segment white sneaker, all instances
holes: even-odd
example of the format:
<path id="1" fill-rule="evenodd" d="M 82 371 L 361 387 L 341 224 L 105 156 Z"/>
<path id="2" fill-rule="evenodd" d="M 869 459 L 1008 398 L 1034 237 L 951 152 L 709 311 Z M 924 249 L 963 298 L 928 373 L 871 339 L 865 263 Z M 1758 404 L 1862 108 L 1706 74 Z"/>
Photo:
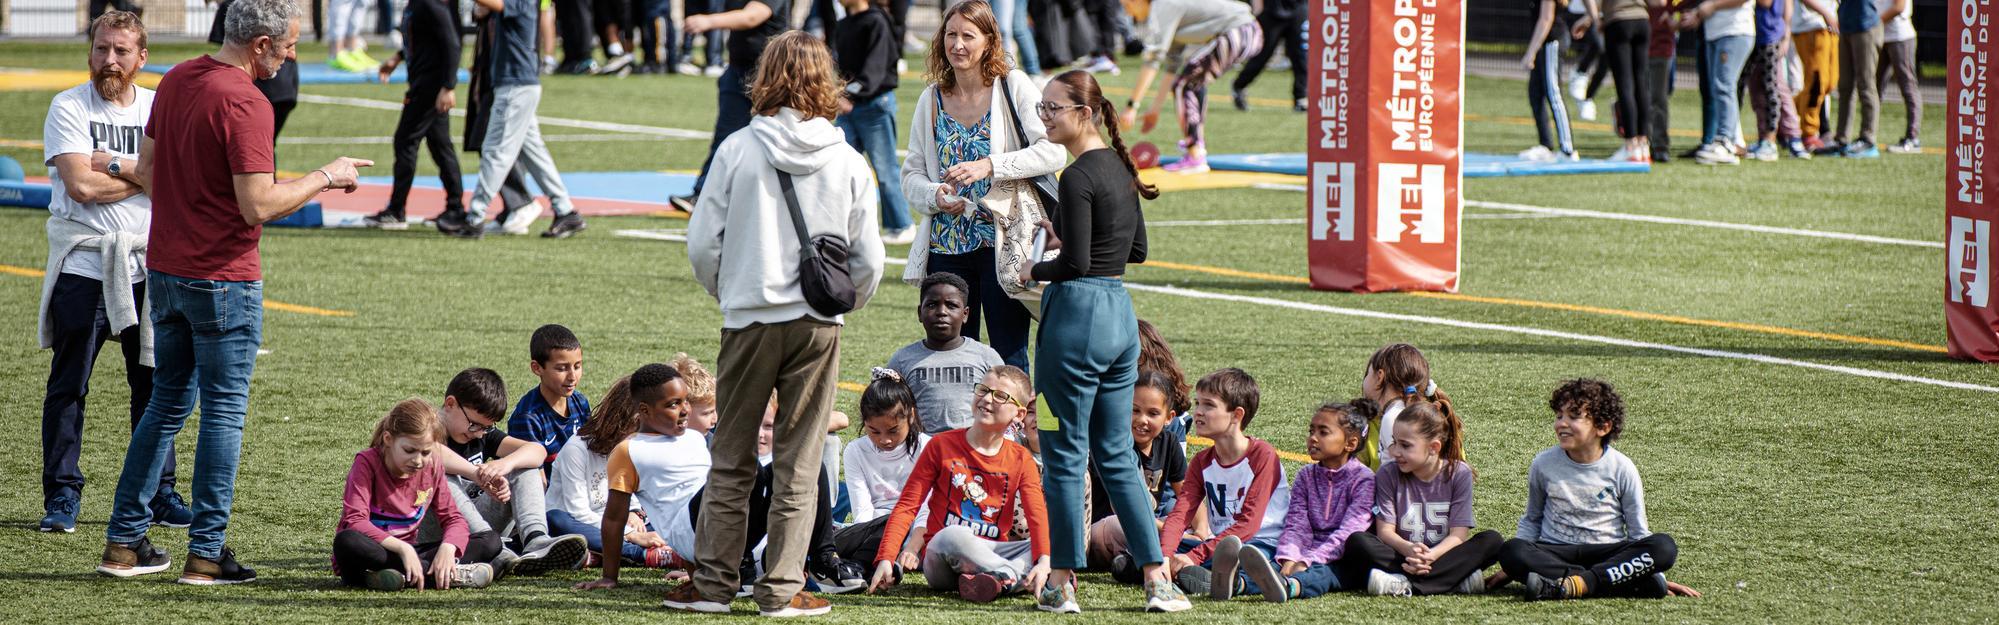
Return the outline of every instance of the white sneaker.
<path id="1" fill-rule="evenodd" d="M 1460 594 L 1483 594 L 1486 590 L 1486 585 L 1482 571 L 1475 570 L 1465 578 L 1460 583 L 1453 591 Z"/>
<path id="2" fill-rule="evenodd" d="M 1571 98 L 1579 102 L 1587 101 L 1587 89 L 1588 75 L 1578 72 L 1570 77 L 1567 84 L 1569 94 Z"/>
<path id="3" fill-rule="evenodd" d="M 1517 157 L 1521 160 L 1536 163 L 1554 162 L 1555 158 L 1553 151 L 1542 145 L 1536 145 L 1518 153 Z"/>
<path id="4" fill-rule="evenodd" d="M 1100 57 L 1095 57 L 1095 59 L 1082 69 L 1090 73 L 1108 73 L 1114 76 L 1119 75 L 1121 69 L 1115 61 L 1108 57 Z"/>
<path id="5" fill-rule="evenodd" d="M 1695 156 L 1695 161 L 1700 164 L 1707 165 L 1723 164 L 1732 165 L 1737 165 L 1741 162 L 1731 147 L 1717 143 L 1705 146 Z"/>
<path id="6" fill-rule="evenodd" d="M 712 65 L 703 70 L 704 75 L 711 78 L 719 78 L 724 72 L 725 68 L 720 65 Z"/>
<path id="7" fill-rule="evenodd" d="M 885 245 L 909 245 L 913 243 L 915 232 L 913 227 L 899 229 L 886 231 L 882 234 L 882 240 Z"/>
<path id="8" fill-rule="evenodd" d="M 534 203 L 511 212 L 503 224 L 500 224 L 499 229 L 501 233 L 512 235 L 527 235 L 533 222 L 541 216 L 543 209 L 539 203 Z"/>
<path id="9" fill-rule="evenodd" d="M 633 54 L 629 52 L 617 55 L 607 60 L 606 64 L 599 70 L 598 74 L 615 74 L 630 67 L 636 60 Z"/>
<path id="10" fill-rule="evenodd" d="M 1412 596 L 1412 591 L 1411 583 L 1405 575 L 1389 573 L 1379 569 L 1372 569 L 1369 574 L 1366 586 L 1367 594 L 1381 596 Z"/>
<path id="11" fill-rule="evenodd" d="M 472 564 L 461 564 L 454 567 L 451 577 L 453 586 L 461 588 L 484 588 L 490 585 L 494 579 L 494 571 L 490 565 L 483 563 L 476 563 Z"/>
<path id="12" fill-rule="evenodd" d="M 1593 100 L 1580 100 L 1578 107 L 1578 115 L 1580 119 L 1587 121 L 1595 121 L 1598 117 L 1596 105 Z"/>
<path id="13" fill-rule="evenodd" d="M 1623 162 L 1629 160 L 1631 156 L 1627 148 L 1621 146 L 1610 156 L 1608 160 L 1614 162 Z"/>
<path id="14" fill-rule="evenodd" d="M 674 71 L 678 74 L 688 76 L 698 76 L 702 75 L 702 70 L 691 63 L 685 62 L 681 62 L 675 66 Z"/>

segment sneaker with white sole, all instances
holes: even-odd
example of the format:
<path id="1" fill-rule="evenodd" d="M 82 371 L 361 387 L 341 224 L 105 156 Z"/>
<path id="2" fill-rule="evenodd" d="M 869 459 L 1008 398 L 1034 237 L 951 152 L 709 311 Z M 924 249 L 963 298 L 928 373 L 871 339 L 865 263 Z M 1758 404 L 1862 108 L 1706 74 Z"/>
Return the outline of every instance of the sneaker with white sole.
<path id="1" fill-rule="evenodd" d="M 1571 99 L 1581 102 L 1587 100 L 1587 93 L 1588 75 L 1578 72 L 1570 77 L 1567 83 L 1567 89 Z"/>
<path id="2" fill-rule="evenodd" d="M 1776 145 L 1770 142 L 1760 141 L 1748 148 L 1747 156 L 1755 160 L 1765 162 L 1774 162 L 1778 160 L 1779 154 Z"/>
<path id="3" fill-rule="evenodd" d="M 1380 569 L 1372 569 L 1369 574 L 1366 585 L 1366 592 L 1371 595 L 1380 596 L 1412 596 L 1412 585 L 1410 581 L 1405 575 L 1389 573 Z"/>
<path id="4" fill-rule="evenodd" d="M 451 585 L 456 588 L 485 588 L 491 585 L 495 578 L 494 569 L 487 563 L 475 563 L 473 564 L 459 564 L 454 567 L 451 576 Z"/>
<path id="5" fill-rule="evenodd" d="M 1700 151 L 1695 154 L 1694 158 L 1697 163 L 1704 165 L 1715 165 L 1719 164 L 1736 165 L 1740 163 L 1740 159 L 1734 154 L 1732 149 L 1720 143 L 1713 143 L 1702 147 Z"/>
<path id="6" fill-rule="evenodd" d="M 882 241 L 884 245 L 908 245 L 913 244 L 915 236 L 915 231 L 913 227 L 891 230 L 887 230 L 882 233 Z"/>
<path id="7" fill-rule="evenodd" d="M 1115 76 L 1121 74 L 1121 69 L 1115 61 L 1108 57 L 1100 57 L 1095 58 L 1090 64 L 1084 67 L 1084 71 L 1094 74 L 1105 73 Z"/>
<path id="8" fill-rule="evenodd" d="M 137 541 L 130 543 L 107 542 L 100 563 L 95 570 L 99 573 L 114 577 L 133 577 L 161 572 L 170 567 L 171 561 L 165 552 L 153 546 L 148 538 L 142 537 Z"/>
<path id="9" fill-rule="evenodd" d="M 1178 612 L 1191 610 L 1193 606 L 1187 596 L 1176 586 L 1172 582 L 1165 580 L 1152 580 L 1144 583 L 1144 588 L 1146 596 L 1146 604 L 1145 608 L 1147 612 Z"/>
<path id="10" fill-rule="evenodd" d="M 1535 163 L 1540 163 L 1553 162 L 1556 157 L 1555 153 L 1544 145 L 1535 145 L 1518 153 L 1516 157 L 1520 160 Z"/>
<path id="11" fill-rule="evenodd" d="M 798 591 L 784 606 L 774 609 L 760 609 L 759 614 L 766 617 L 783 618 L 824 615 L 829 613 L 832 607 L 829 601 L 815 596 L 811 593 L 806 591 Z"/>
<path id="12" fill-rule="evenodd" d="M 1474 570 L 1455 587 L 1453 592 L 1460 594 L 1483 594 L 1486 589 L 1485 579 L 1482 571 L 1478 570 Z"/>
<path id="13" fill-rule="evenodd" d="M 1282 576 L 1276 566 L 1261 550 L 1252 547 L 1243 550 L 1239 557 L 1240 567 L 1246 577 L 1258 587 L 1267 602 L 1274 603 L 1285 603 L 1290 597 L 1288 579 Z"/>
<path id="14" fill-rule="evenodd" d="M 719 78 L 724 72 L 725 68 L 720 65 L 713 65 L 706 67 L 703 71 L 703 75 L 710 78 Z"/>
<path id="15" fill-rule="evenodd" d="M 701 613 L 720 614 L 730 613 L 730 608 L 727 602 L 719 602 L 706 599 L 701 596 L 695 586 L 694 582 L 690 580 L 679 585 L 667 592 L 662 603 L 663 607 L 677 610 Z"/>
<path id="16" fill-rule="evenodd" d="M 488 221 L 485 229 L 487 234 L 527 235 L 533 222 L 541 216 L 543 209 L 539 203 L 532 203 L 520 208 L 509 211 L 503 220 L 496 220 Z"/>
<path id="17" fill-rule="evenodd" d="M 1078 614 L 1082 612 L 1075 598 L 1075 588 L 1073 582 L 1056 586 L 1044 585 L 1036 594 L 1036 608 L 1041 611 L 1062 614 Z"/>
<path id="18" fill-rule="evenodd" d="M 224 546 L 219 558 L 211 560 L 191 553 L 183 566 L 183 574 L 176 582 L 187 585 L 207 586 L 214 585 L 228 585 L 254 582 L 257 578 L 255 570 L 239 565 L 231 548 Z"/>
<path id="19" fill-rule="evenodd" d="M 1901 154 L 1914 154 L 1921 153 L 1922 149 L 1920 139 L 1913 137 L 1904 137 L 1901 141 L 1887 148 L 1890 153 Z"/>
<path id="20" fill-rule="evenodd" d="M 1616 150 L 1607 160 L 1614 162 L 1622 162 L 1630 160 L 1631 154 L 1627 148 L 1622 146 Z"/>
<path id="21" fill-rule="evenodd" d="M 587 539 L 578 533 L 557 537 L 542 536 L 530 541 L 509 574 L 533 576 L 552 571 L 581 569 L 589 551 Z"/>
<path id="22" fill-rule="evenodd" d="M 1582 100 L 1578 105 L 1578 117 L 1585 121 L 1596 121 L 1598 117 L 1597 107 L 1593 100 Z"/>

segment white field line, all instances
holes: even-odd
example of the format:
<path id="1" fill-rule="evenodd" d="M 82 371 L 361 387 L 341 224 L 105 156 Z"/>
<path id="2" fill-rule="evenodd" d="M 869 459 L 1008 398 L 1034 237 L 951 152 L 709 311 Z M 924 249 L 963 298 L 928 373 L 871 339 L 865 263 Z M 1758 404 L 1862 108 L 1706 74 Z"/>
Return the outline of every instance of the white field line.
<path id="1" fill-rule="evenodd" d="M 1946 246 L 1940 241 L 1911 240 L 1859 234 L 1704 220 L 1679 218 L 1651 215 L 1547 207 L 1473 200 L 1466 200 L 1463 205 L 1470 207 L 1538 214 L 1553 217 L 1577 217 L 1732 230 L 1891 245 L 1942 249 Z M 1308 189 L 1302 185 L 1261 183 L 1253 186 L 1257 189 L 1302 192 Z"/>
<path id="2" fill-rule="evenodd" d="M 1176 287 L 1142 284 L 1128 282 L 1124 285 L 1131 290 L 1190 298 L 1251 304 L 1354 317 L 1544 337 L 1576 342 L 1594 343 L 1636 349 L 1664 351 L 1713 358 L 1745 361 L 1831 372 L 1858 377 L 1920 384 L 1963 390 L 1999 393 L 1999 387 L 1916 376 L 1877 370 L 1820 363 L 1745 352 L 1700 348 L 1510 325 L 1465 321 L 1440 317 L 1393 313 L 1331 306 L 1279 299 L 1216 293 Z M 685 236 L 659 231 L 635 230 L 617 230 L 615 235 L 667 241 L 685 241 Z M 884 260 L 891 265 L 904 265 L 906 260 L 891 257 Z"/>
<path id="3" fill-rule="evenodd" d="M 545 125 L 566 127 L 609 132 L 616 132 L 646 135 L 662 138 L 708 140 L 712 135 L 708 132 L 683 129 L 543 116 L 538 116 L 538 120 Z M 371 109 L 401 111 L 402 105 L 398 102 L 360 98 L 329 96 L 301 93 L 298 98 L 303 102 L 340 105 Z M 454 108 L 451 115 L 463 118 L 465 111 L 461 108 Z"/>
<path id="4" fill-rule="evenodd" d="M 278 144 L 285 145 L 385 145 L 394 143 L 392 136 L 355 137 L 298 137 L 286 136 L 279 138 Z M 622 134 L 598 134 L 552 135 L 544 134 L 542 138 L 546 142 L 583 142 L 650 141 L 659 139 L 654 136 Z"/>

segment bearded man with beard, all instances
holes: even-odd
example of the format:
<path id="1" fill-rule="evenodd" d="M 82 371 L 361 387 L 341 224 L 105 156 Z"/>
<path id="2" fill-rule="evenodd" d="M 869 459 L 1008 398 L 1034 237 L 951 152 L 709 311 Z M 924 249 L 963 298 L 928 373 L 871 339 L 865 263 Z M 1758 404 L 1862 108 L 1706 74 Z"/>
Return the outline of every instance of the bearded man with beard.
<path id="1" fill-rule="evenodd" d="M 135 172 L 155 93 L 132 83 L 147 58 L 146 29 L 136 14 L 112 10 L 93 20 L 90 30 L 89 81 L 56 95 L 49 108 L 44 127 L 44 154 L 53 193 L 47 229 L 50 245 L 40 316 L 40 346 L 53 351 L 42 417 L 43 491 L 45 514 L 38 527 L 43 532 L 73 532 L 84 482 L 79 463 L 86 398 L 95 361 L 107 339 L 120 342 L 131 398 L 128 411 L 135 427 L 154 389 L 150 329 L 141 307 L 146 297 L 145 247 L 152 205 Z M 175 489 L 175 462 L 169 453 L 149 507 L 154 523 L 185 528 L 193 515 Z"/>
<path id="2" fill-rule="evenodd" d="M 197 585 L 237 584 L 256 580 L 255 570 L 240 565 L 225 543 L 249 402 L 252 371 L 262 337 L 263 297 L 259 243 L 262 225 L 295 212 L 326 189 L 355 189 L 357 169 L 373 163 L 342 157 L 296 178 L 281 181 L 275 176 L 273 108 L 252 80 L 275 77 L 286 60 L 295 58 L 300 16 L 296 0 L 235 0 L 225 16 L 224 43 L 218 52 L 175 65 L 158 84 L 155 112 L 144 129 L 136 175 L 152 199 L 152 226 L 147 239 L 148 307 L 153 326 L 155 360 L 154 391 L 128 445 L 106 533 L 107 543 L 97 572 L 125 578 L 165 571 L 170 559 L 146 539 L 152 520 L 146 505 L 154 496 L 174 441 L 199 400 L 201 416 L 189 485 L 193 510 L 181 583 Z"/>

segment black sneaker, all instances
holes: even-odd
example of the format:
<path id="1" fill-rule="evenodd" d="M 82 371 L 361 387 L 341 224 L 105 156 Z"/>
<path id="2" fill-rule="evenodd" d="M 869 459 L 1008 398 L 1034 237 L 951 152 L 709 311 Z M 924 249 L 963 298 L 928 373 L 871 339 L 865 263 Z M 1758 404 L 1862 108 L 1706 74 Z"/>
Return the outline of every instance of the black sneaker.
<path id="1" fill-rule="evenodd" d="M 1144 50 L 1144 45 L 1142 40 L 1134 39 L 1129 39 L 1124 42 L 1122 53 L 1128 57 L 1133 57 L 1141 55 Z"/>
<path id="2" fill-rule="evenodd" d="M 573 210 L 569 213 L 560 215 L 553 219 L 548 229 L 540 235 L 544 238 L 567 238 L 586 229 L 586 224 L 580 213 Z"/>
<path id="3" fill-rule="evenodd" d="M 1573 575 L 1559 578 L 1548 578 L 1530 571 L 1527 577 L 1525 599 L 1530 601 L 1543 600 L 1557 600 L 1578 598 L 1586 594 L 1584 582 L 1580 576 Z"/>
<path id="4" fill-rule="evenodd" d="M 673 209 L 687 213 L 691 215 L 693 213 L 698 197 L 695 195 L 688 195 L 672 196 L 669 201 Z"/>
<path id="5" fill-rule="evenodd" d="M 1121 552 L 1112 558 L 1110 572 L 1114 580 L 1123 584 L 1138 585 L 1142 580 L 1142 569 L 1135 562 L 1129 552 Z"/>
<path id="6" fill-rule="evenodd" d="M 154 524 L 176 528 L 185 528 L 191 525 L 193 514 L 191 508 L 187 505 L 178 492 L 171 490 L 164 490 L 154 498 L 150 506 Z"/>
<path id="7" fill-rule="evenodd" d="M 738 591 L 735 598 L 752 597 L 755 583 L 758 578 L 756 563 L 746 558 L 739 568 Z"/>
<path id="8" fill-rule="evenodd" d="M 373 215 L 363 217 L 361 223 L 365 227 L 387 230 L 406 230 L 409 225 L 404 215 L 399 211 L 386 208 Z"/>
<path id="9" fill-rule="evenodd" d="M 237 562 L 232 549 L 225 546 L 218 560 L 209 560 L 191 553 L 183 567 L 183 574 L 177 581 L 182 584 L 202 586 L 239 584 L 257 581 L 255 569 L 242 566 Z"/>
<path id="10" fill-rule="evenodd" d="M 469 222 L 468 215 L 461 211 L 447 211 L 439 216 L 434 223 L 439 232 L 448 236 L 460 238 L 479 239 L 483 234 L 482 229 L 476 225 Z"/>
<path id="11" fill-rule="evenodd" d="M 48 500 L 45 504 L 45 515 L 39 523 L 38 530 L 42 532 L 50 532 L 73 533 L 80 504 L 78 497 L 75 493 L 63 492 Z"/>
<path id="12" fill-rule="evenodd" d="M 132 577 L 162 572 L 170 566 L 170 558 L 161 550 L 154 547 L 147 538 L 143 537 L 137 541 L 130 543 L 107 542 L 100 563 L 96 568 L 98 573 L 115 577 Z"/>
<path id="13" fill-rule="evenodd" d="M 514 575 L 533 576 L 551 571 L 580 569 L 589 552 L 587 539 L 578 533 L 544 540 L 538 539 L 525 546 L 527 550 L 507 572 Z"/>
<path id="14" fill-rule="evenodd" d="M 1846 143 L 1838 141 L 1827 141 L 1822 146 L 1812 150 L 1812 153 L 1817 156 L 1834 155 L 1841 155 L 1846 149 Z"/>
<path id="15" fill-rule="evenodd" d="M 835 555 L 828 555 L 812 559 L 807 568 L 812 579 L 824 594 L 839 594 L 861 589 L 866 586 L 865 575 L 858 563 L 846 561 Z"/>
<path id="16" fill-rule="evenodd" d="M 1199 566 L 1185 566 L 1175 577 L 1176 584 L 1186 593 L 1190 595 L 1210 595 L 1212 574 L 1210 570 Z"/>
<path id="17" fill-rule="evenodd" d="M 1237 88 L 1231 90 L 1231 100 L 1234 107 L 1239 111 L 1249 111 L 1247 96 L 1243 89 Z"/>

